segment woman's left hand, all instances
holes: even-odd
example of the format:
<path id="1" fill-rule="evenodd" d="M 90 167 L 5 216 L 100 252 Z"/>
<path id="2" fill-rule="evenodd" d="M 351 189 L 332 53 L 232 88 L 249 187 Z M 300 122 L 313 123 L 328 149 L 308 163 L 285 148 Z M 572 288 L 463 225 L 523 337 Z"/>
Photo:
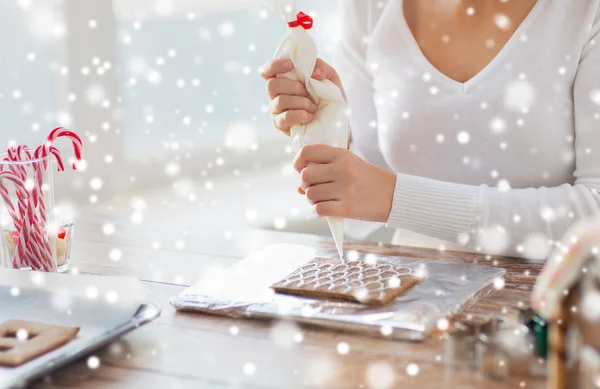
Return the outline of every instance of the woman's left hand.
<path id="1" fill-rule="evenodd" d="M 313 207 L 314 212 L 320 216 L 338 217 L 377 222 L 387 222 L 391 209 L 396 179 L 395 174 L 361 159 L 348 150 L 324 145 L 306 145 L 296 155 L 293 167 L 300 173 L 301 185 L 298 189 L 299 193 L 304 194 Z"/>

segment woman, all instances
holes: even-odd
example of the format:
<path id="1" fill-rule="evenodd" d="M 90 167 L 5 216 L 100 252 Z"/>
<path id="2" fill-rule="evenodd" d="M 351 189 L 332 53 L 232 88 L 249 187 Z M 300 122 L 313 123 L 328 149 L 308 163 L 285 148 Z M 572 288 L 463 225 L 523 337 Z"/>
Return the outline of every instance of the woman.
<path id="1" fill-rule="evenodd" d="M 342 0 L 342 31 L 333 68 L 319 59 L 313 78 L 331 80 L 345 92 L 351 111 L 352 144 L 349 151 L 320 145 L 306 147 L 298 153 L 294 165 L 301 174 L 300 192 L 305 194 L 319 216 L 334 216 L 383 223 L 398 229 L 393 242 L 399 244 L 423 243 L 455 249 L 462 246 L 472 250 L 509 255 L 542 258 L 575 220 L 598 214 L 600 200 L 600 0 L 404 0 L 374 1 Z M 275 77 L 290 70 L 292 63 L 277 59 L 267 64 L 264 71 L 275 127 L 288 134 L 291 125 L 309 123 L 317 110 L 301 83 Z"/>

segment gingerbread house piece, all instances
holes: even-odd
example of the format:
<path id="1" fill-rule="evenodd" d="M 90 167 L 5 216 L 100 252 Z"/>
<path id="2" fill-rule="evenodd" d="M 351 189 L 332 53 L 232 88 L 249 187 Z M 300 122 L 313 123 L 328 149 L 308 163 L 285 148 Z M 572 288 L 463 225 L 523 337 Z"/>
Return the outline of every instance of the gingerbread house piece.
<path id="1" fill-rule="evenodd" d="M 553 251 L 536 283 L 532 297 L 532 307 L 548 322 L 548 389 L 579 389 L 596 388 L 600 374 L 600 258 L 598 254 L 600 247 L 600 219 L 581 221 L 570 229 L 563 240 Z"/>

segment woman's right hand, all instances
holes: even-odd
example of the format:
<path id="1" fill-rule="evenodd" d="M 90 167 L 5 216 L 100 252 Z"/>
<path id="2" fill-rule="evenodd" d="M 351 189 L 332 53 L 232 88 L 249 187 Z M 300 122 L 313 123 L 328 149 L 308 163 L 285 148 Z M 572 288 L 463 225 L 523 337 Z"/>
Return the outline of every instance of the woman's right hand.
<path id="1" fill-rule="evenodd" d="M 267 81 L 267 92 L 271 102 L 270 107 L 270 111 L 275 127 L 287 135 L 290 136 L 290 128 L 295 125 L 303 124 L 307 124 L 312 121 L 317 110 L 317 106 L 311 98 L 305 87 L 301 82 L 292 80 L 285 78 L 278 78 L 277 75 L 289 72 L 293 67 L 292 62 L 288 59 L 274 59 L 263 65 L 261 73 L 262 77 Z M 328 79 L 336 84 L 341 90 L 341 83 L 334 69 L 323 61 L 318 58 L 312 78 L 319 80 Z"/>

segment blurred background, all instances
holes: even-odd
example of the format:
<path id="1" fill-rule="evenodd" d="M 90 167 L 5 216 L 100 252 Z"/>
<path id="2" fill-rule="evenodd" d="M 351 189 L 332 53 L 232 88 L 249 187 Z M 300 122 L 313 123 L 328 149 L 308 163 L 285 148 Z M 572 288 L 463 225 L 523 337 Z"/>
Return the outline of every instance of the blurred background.
<path id="1" fill-rule="evenodd" d="M 63 212 L 72 212 L 76 218 L 95 217 L 109 223 L 116 218 L 127 218 L 132 224 L 158 221 L 177 228 L 202 224 L 229 227 L 255 227 L 322 234 L 328 235 L 326 221 L 313 218 L 304 198 L 296 193 L 297 175 L 290 166 L 293 155 L 289 139 L 276 131 L 271 124 L 264 82 L 259 75 L 259 67 L 272 56 L 285 30 L 284 22 L 257 0 L 0 0 L 0 110 L 3 114 L 0 145 L 7 146 L 12 142 L 37 146 L 53 127 L 66 126 L 78 132 L 84 140 L 85 171 L 56 174 L 57 202 Z M 312 32 L 323 60 L 330 61 L 337 35 L 336 0 L 298 0 L 298 8 L 316 17 Z M 72 151 L 66 140 L 59 145 L 64 155 Z"/>

